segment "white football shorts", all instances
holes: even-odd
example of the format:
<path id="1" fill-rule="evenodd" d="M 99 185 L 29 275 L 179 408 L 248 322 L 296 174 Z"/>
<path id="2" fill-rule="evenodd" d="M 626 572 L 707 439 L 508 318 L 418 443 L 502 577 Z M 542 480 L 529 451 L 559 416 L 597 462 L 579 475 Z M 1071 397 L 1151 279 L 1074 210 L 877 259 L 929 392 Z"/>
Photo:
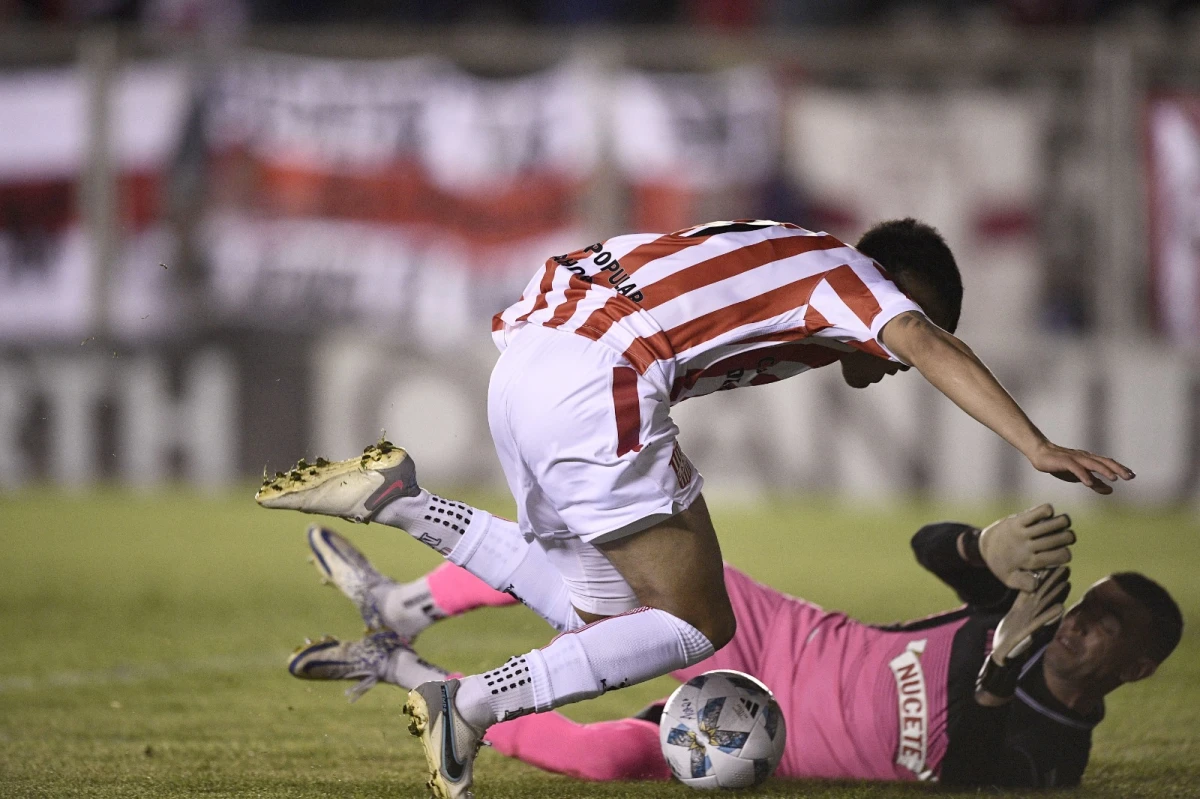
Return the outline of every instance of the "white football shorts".
<path id="1" fill-rule="evenodd" d="M 529 325 L 513 334 L 492 373 L 488 397 L 489 422 L 496 450 L 518 510 L 518 522 L 524 535 L 538 539 L 567 583 L 577 609 L 608 616 L 638 606 L 632 591 L 599 550 L 590 545 L 635 533 L 685 510 L 699 496 L 704 480 L 678 448 L 676 426 L 669 416 L 670 404 L 664 391 L 642 376 L 614 349 L 576 334 Z"/>

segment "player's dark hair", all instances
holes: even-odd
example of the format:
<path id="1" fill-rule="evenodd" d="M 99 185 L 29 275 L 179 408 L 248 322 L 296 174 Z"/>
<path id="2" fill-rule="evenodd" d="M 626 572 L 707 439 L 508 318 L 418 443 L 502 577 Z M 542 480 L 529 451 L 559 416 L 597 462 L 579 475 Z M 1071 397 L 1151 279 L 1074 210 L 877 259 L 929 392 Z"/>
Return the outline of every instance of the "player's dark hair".
<path id="1" fill-rule="evenodd" d="M 1149 640 L 1147 655 L 1157 663 L 1163 662 L 1175 648 L 1181 639 L 1183 624 L 1182 614 L 1176 602 L 1161 585 L 1139 573 L 1133 572 L 1122 572 L 1109 575 L 1111 579 L 1127 594 L 1143 605 L 1151 614 L 1151 624 L 1147 632 Z"/>
<path id="2" fill-rule="evenodd" d="M 918 284 L 933 294 L 933 307 L 924 309 L 935 324 L 952 333 L 957 327 L 960 318 L 963 290 L 961 277 L 954 257 L 944 239 L 935 228 L 912 218 L 879 222 L 870 228 L 855 245 L 856 249 L 878 262 L 889 274 L 899 288 L 912 295 Z"/>

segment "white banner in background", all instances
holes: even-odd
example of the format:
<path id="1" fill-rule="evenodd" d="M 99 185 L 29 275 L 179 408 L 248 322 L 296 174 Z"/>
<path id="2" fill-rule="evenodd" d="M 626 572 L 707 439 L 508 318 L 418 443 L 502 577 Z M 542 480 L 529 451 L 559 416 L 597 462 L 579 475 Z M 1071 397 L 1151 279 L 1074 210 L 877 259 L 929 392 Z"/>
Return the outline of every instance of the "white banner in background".
<path id="1" fill-rule="evenodd" d="M 572 229 L 492 245 L 481 263 L 479 253 L 458 237 L 421 235 L 410 228 L 333 219 L 256 219 L 232 212 L 209 217 L 204 230 L 204 245 L 211 258 L 213 300 L 226 315 L 269 327 L 298 319 L 328 325 L 353 319 L 374 331 L 428 351 L 447 350 L 471 341 L 482 342 L 494 353 L 489 334 L 490 316 L 515 300 L 531 274 L 549 255 L 577 248 L 584 237 Z"/>
<path id="2" fill-rule="evenodd" d="M 613 129 L 616 159 L 627 178 L 635 182 L 665 182 L 696 190 L 709 190 L 764 181 L 778 165 L 780 118 L 780 92 L 768 71 L 749 67 L 708 74 L 661 74 L 629 72 L 619 78 L 613 93 L 610 118 Z"/>
<path id="3" fill-rule="evenodd" d="M 93 311 L 93 272 L 87 238 L 80 229 L 77 197 L 86 148 L 87 93 L 82 74 L 67 69 L 18 73 L 0 79 L 0 188 L 0 340 L 37 338 L 55 334 L 82 335 Z"/>
<path id="4" fill-rule="evenodd" d="M 429 316 L 420 338 L 451 346 L 465 334 L 455 317 L 465 314 L 476 321 L 476 335 L 486 339 L 488 317 L 516 299 L 529 277 L 547 257 L 579 246 L 587 237 L 578 231 L 578 202 L 598 159 L 598 126 L 592 73 L 571 62 L 528 77 L 499 80 L 476 79 L 443 60 L 427 58 L 372 62 L 252 55 L 231 66 L 223 75 L 210 110 L 207 137 L 214 154 L 214 208 L 204 227 L 217 305 L 227 317 L 268 325 L 306 321 L 356 320 L 379 324 L 392 333 Z"/>
<path id="5" fill-rule="evenodd" d="M 62 340 L 86 335 L 95 317 L 98 297 L 94 244 L 84 225 L 84 174 L 91 145 L 89 77 L 76 69 L 24 71 L 0 78 L 0 201 L 0 341 Z M 116 186 L 116 211 L 122 235 L 118 243 L 112 283 L 104 295 L 109 303 L 109 318 L 117 332 L 132 337 L 163 330 L 169 323 L 169 278 L 158 265 L 171 259 L 175 244 L 162 228 L 164 175 L 180 139 L 188 95 L 182 72 L 162 64 L 134 65 L 117 72 L 111 85 L 109 117 Z"/>
<path id="6" fill-rule="evenodd" d="M 963 274 L 965 292 L 961 331 L 974 346 L 1001 351 L 1014 349 L 1014 338 L 1036 336 L 1044 271 L 1035 222 L 1038 199 L 1043 190 L 1045 118 L 1038 95 L 1013 96 L 980 90 L 927 94 L 894 90 L 856 91 L 803 88 L 795 93 L 788 108 L 788 169 L 810 203 L 818 220 L 832 233 L 852 240 L 877 221 L 913 216 L 936 226 L 948 242 Z"/>
<path id="7" fill-rule="evenodd" d="M 593 77 L 582 66 L 568 63 L 529 77 L 488 80 L 469 76 L 447 61 L 428 57 L 385 61 L 335 60 L 256 54 L 230 65 L 223 73 L 211 109 L 208 130 L 211 146 L 247 148 L 262 159 L 343 174 L 384 171 L 409 163 L 444 188 L 477 191 L 526 176 L 531 171 L 554 170 L 576 178 L 587 176 L 597 159 Z"/>
<path id="8" fill-rule="evenodd" d="M 1150 207 L 1153 293 L 1159 326 L 1172 340 L 1193 346 L 1200 345 L 1200 94 L 1187 96 L 1174 95 L 1155 98 L 1150 103 L 1147 116 L 1148 160 L 1148 187 L 1150 194 Z"/>

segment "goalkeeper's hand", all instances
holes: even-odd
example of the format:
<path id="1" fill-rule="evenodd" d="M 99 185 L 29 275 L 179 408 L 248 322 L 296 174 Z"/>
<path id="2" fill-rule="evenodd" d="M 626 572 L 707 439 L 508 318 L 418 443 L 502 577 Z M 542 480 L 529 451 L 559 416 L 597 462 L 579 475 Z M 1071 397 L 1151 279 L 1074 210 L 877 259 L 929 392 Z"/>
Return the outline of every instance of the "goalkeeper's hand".
<path id="1" fill-rule="evenodd" d="M 991 572 L 1008 587 L 1027 592 L 1034 592 L 1039 586 L 1034 572 L 1066 564 L 1072 559 L 1069 547 L 1077 541 L 1067 514 L 1055 515 L 1051 504 L 1044 504 L 996 521 L 977 535 L 978 555 Z"/>
<path id="2" fill-rule="evenodd" d="M 1063 614 L 1065 600 L 1070 590 L 1069 569 L 1065 566 L 1060 566 L 1048 574 L 1034 592 L 1020 592 L 1008 613 L 1003 617 L 994 634 L 992 651 L 980 672 L 976 688 L 976 699 L 981 705 L 998 706 L 1010 700 L 1015 692 L 1021 669 L 1031 655 L 1034 636 L 1041 630 L 1058 622 Z"/>

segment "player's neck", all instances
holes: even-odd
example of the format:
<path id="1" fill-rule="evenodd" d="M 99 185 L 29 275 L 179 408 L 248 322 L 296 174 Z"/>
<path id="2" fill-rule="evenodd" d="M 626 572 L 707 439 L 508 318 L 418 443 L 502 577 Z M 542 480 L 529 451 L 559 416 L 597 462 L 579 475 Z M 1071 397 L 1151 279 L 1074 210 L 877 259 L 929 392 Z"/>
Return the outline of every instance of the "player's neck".
<path id="1" fill-rule="evenodd" d="M 1044 682 L 1049 693 L 1064 706 L 1081 716 L 1087 717 L 1094 713 L 1108 691 L 1088 680 L 1076 680 L 1058 676 L 1050 669 L 1043 667 Z"/>

